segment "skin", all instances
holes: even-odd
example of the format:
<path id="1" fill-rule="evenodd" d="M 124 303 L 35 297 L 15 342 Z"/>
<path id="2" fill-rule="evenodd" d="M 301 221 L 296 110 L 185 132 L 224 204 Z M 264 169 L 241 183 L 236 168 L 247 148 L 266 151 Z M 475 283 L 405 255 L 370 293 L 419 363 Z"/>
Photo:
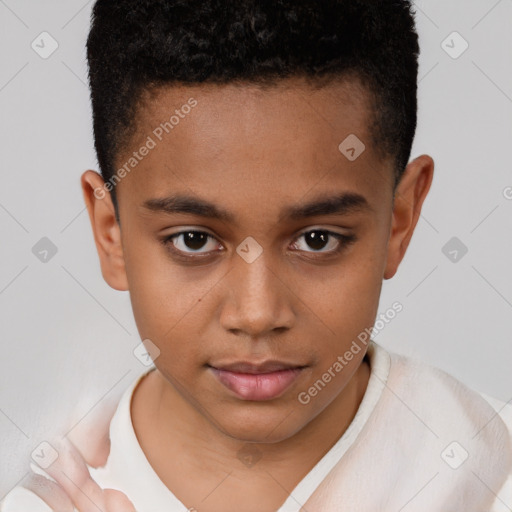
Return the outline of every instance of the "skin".
<path id="1" fill-rule="evenodd" d="M 201 511 L 276 511 L 295 487 L 345 431 L 355 415 L 367 386 L 370 370 L 363 350 L 306 406 L 297 400 L 298 393 L 308 390 L 365 329 L 375 322 L 383 279 L 392 279 L 407 249 L 432 181 L 434 165 L 432 158 L 424 154 L 410 162 L 393 198 L 393 162 L 376 153 L 368 130 L 370 106 L 366 92 L 355 80 L 332 83 L 317 91 L 298 78 L 264 91 L 254 86 L 178 86 L 159 89 L 147 95 L 137 116 L 137 132 L 115 162 L 120 168 L 162 122 L 192 97 L 199 103 L 182 119 L 116 187 L 121 224 L 117 223 L 110 194 L 100 199 L 93 192 L 103 185 L 102 177 L 92 170 L 84 172 L 81 182 L 104 278 L 114 290 L 128 290 L 141 339 L 150 339 L 161 351 L 155 362 L 157 369 L 141 381 L 132 400 L 132 418 L 137 437 L 149 461 L 160 478 L 185 505 Z M 221 385 L 206 365 L 274 359 L 306 366 L 292 386 L 276 399 L 259 402 L 238 398 Z M 341 215 L 325 214 L 298 220 L 279 218 L 287 206 L 297 206 L 334 193 L 354 192 L 365 197 L 371 208 Z M 165 197 L 178 192 L 208 201 L 232 214 L 233 221 L 210 219 L 193 214 L 157 212 L 144 207 L 146 200 Z M 315 229 L 356 236 L 351 244 L 328 237 L 325 247 L 310 245 L 305 235 Z M 337 147 L 352 132 L 367 146 L 355 161 L 349 161 Z M 165 237 L 190 229 L 211 235 L 198 250 L 186 245 L 182 237 L 163 243 Z M 249 264 L 235 250 L 248 235 L 256 240 L 264 252 Z M 262 457 L 249 468 L 237 457 L 240 449 L 250 444 Z M 183 251 L 181 260 L 170 248 Z M 209 255 L 199 258 L 196 250 Z"/>
<path id="2" fill-rule="evenodd" d="M 105 464 L 110 448 L 108 437 L 108 429 L 100 419 L 94 429 L 96 434 L 92 448 L 88 442 L 82 444 L 76 440 L 71 441 L 67 437 L 52 439 L 50 444 L 58 451 L 59 457 L 44 471 L 57 482 L 55 483 L 43 476 L 31 472 L 23 482 L 23 486 L 36 494 L 54 511 L 63 512 L 96 512 L 100 510 L 104 512 L 136 512 L 131 502 L 122 492 L 112 489 L 103 489 L 92 479 L 86 464 L 93 467 Z"/>

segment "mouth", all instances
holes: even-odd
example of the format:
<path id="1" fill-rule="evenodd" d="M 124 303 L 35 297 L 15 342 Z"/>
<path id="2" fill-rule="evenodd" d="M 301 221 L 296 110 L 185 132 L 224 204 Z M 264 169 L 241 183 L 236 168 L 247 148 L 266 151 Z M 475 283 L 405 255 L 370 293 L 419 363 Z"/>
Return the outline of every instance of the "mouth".
<path id="1" fill-rule="evenodd" d="M 238 362 L 224 365 L 208 366 L 212 373 L 220 383 L 239 398 L 244 400 L 261 401 L 270 400 L 280 396 L 295 382 L 306 366 L 297 365 L 276 361 L 267 361 L 260 364 L 255 364 L 248 362 Z"/>
<path id="2" fill-rule="evenodd" d="M 305 367 L 304 365 L 300 365 L 283 362 L 276 360 L 268 360 L 258 364 L 242 361 L 228 364 L 208 365 L 216 369 L 238 373 L 251 374 L 265 374 L 280 371 Z"/>

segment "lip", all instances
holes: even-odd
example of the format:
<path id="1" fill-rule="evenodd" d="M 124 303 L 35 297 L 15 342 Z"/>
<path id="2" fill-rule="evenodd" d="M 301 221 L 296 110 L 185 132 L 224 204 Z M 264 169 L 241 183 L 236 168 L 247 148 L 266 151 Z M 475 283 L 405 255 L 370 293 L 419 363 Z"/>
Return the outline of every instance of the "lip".
<path id="1" fill-rule="evenodd" d="M 261 363 L 254 363 L 243 361 L 236 362 L 228 364 L 209 365 L 216 369 L 238 373 L 253 374 L 262 374 L 302 367 L 300 365 L 288 363 L 276 360 L 268 360 Z"/>
<path id="2" fill-rule="evenodd" d="M 210 369 L 219 382 L 241 399 L 256 401 L 261 401 L 270 400 L 278 397 L 284 393 L 296 380 L 304 368 L 304 366 L 292 365 L 276 361 L 268 361 L 258 365 L 246 362 L 241 362 L 224 365 L 217 367 L 209 366 Z"/>

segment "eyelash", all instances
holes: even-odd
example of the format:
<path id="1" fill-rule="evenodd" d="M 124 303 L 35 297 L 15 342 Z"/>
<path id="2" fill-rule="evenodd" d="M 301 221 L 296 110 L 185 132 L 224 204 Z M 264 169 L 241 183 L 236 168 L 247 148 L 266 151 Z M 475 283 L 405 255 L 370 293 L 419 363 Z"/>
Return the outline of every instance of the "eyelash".
<path id="1" fill-rule="evenodd" d="M 294 242 L 304 236 L 313 232 L 325 234 L 338 240 L 338 245 L 335 250 L 325 251 L 302 251 L 304 252 L 312 254 L 326 255 L 331 256 L 337 255 L 347 248 L 357 240 L 356 236 L 352 234 L 348 235 L 338 233 L 325 229 L 310 229 L 299 234 Z M 215 237 L 207 232 L 193 229 L 189 229 L 187 230 L 181 231 L 165 237 L 161 240 L 164 246 L 177 257 L 187 261 L 191 261 L 210 256 L 212 251 L 204 253 L 187 253 L 175 248 L 173 243 L 173 239 L 185 234 L 190 233 L 203 234 L 210 238 L 215 239 Z M 319 257 L 313 255 L 313 259 Z"/>

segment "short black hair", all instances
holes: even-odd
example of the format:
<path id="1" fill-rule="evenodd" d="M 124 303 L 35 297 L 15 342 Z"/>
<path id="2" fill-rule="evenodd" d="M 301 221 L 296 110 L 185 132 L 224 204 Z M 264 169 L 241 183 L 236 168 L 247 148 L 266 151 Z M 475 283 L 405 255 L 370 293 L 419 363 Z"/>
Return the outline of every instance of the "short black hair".
<path id="1" fill-rule="evenodd" d="M 371 99 L 371 138 L 377 153 L 393 158 L 395 188 L 408 162 L 416 128 L 417 104 L 417 79 L 419 47 L 411 1 L 407 0 L 97 0 L 93 7 L 87 49 L 95 147 L 102 176 L 106 182 L 114 175 L 116 157 L 137 130 L 136 113 L 142 94 L 154 86 L 212 83 L 223 84 L 235 83 L 270 84 L 293 77 L 317 80 L 355 76 L 366 88 Z M 117 212 L 117 201 L 113 189 L 111 195 Z"/>

